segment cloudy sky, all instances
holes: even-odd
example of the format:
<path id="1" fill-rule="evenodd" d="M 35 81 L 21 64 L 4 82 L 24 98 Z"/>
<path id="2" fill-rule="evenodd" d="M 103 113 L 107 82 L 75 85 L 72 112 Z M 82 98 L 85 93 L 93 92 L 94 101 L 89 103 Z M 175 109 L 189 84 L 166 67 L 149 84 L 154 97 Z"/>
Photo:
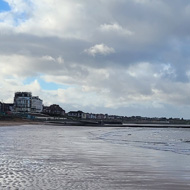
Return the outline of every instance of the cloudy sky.
<path id="1" fill-rule="evenodd" d="M 54 103 L 59 104 L 67 111 L 79 109 L 86 112 L 103 113 L 132 116 L 136 115 L 153 117 L 158 116 L 190 118 L 190 0 L 185 0 L 69 0 L 0 0 L 0 101 L 13 103 L 14 91 L 30 91 L 41 98 L 46 106 Z"/>

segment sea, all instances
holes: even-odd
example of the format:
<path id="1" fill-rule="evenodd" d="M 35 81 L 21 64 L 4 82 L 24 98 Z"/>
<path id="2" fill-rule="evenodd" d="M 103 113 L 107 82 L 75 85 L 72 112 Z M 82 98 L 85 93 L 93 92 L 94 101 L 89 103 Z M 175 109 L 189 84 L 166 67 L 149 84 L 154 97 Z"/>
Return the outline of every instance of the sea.
<path id="1" fill-rule="evenodd" d="M 131 128 L 121 128 L 109 131 L 99 135 L 97 138 L 101 139 L 107 142 L 115 144 L 120 144 L 130 146 L 138 147 L 156 150 L 164 151 L 168 151 L 180 154 L 190 155 L 190 128 L 159 128 L 153 127 L 149 128 L 143 127 L 144 128 L 137 127 L 133 127 Z"/>
<path id="2" fill-rule="evenodd" d="M 106 127 L 84 126 L 64 126 L 42 125 L 26 125 L 22 126 L 12 126 L 0 127 L 0 190 L 7 190 L 67 190 L 127 190 L 125 189 L 134 190 L 169 190 L 190 189 L 190 128 L 182 128 L 130 127 Z"/>

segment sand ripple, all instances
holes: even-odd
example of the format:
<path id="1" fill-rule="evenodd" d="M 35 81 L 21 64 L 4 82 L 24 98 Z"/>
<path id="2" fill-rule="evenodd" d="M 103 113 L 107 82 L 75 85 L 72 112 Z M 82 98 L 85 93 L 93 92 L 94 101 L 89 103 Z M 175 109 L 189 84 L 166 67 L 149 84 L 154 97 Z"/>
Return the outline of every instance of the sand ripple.
<path id="1" fill-rule="evenodd" d="M 189 156 L 163 152 L 161 154 L 157 151 L 127 146 L 127 144 L 115 144 L 98 139 L 95 134 L 102 137 L 106 134 L 113 134 L 112 129 L 107 128 L 103 130 L 98 128 L 84 128 L 45 126 L 46 127 L 34 126 L 24 128 L 22 127 L 4 128 L 0 129 L 0 190 L 90 190 L 124 190 L 128 189 L 155 190 L 167 190 L 190 189 L 190 173 Z M 131 131 L 131 137 L 135 133 Z M 175 161 L 182 160 L 182 163 Z M 118 132 L 113 135 L 121 134 Z M 132 138 L 127 135 L 127 138 Z"/>

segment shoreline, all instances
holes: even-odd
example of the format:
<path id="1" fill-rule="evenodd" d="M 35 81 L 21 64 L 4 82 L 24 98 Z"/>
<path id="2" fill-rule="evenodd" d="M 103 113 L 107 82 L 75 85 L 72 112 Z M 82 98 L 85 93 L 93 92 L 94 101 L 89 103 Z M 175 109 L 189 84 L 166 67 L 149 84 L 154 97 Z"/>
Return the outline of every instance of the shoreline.
<path id="1" fill-rule="evenodd" d="M 118 127 L 143 128 L 190 128 L 190 125 L 174 124 L 137 124 L 133 123 L 117 124 L 107 124 L 101 125 L 97 124 L 93 125 L 94 124 L 81 125 L 80 123 L 76 122 L 77 123 L 73 122 L 72 123 L 68 122 L 50 121 L 35 121 L 24 119 L 15 119 L 13 120 L 0 120 L 0 127 L 13 126 L 31 125 L 49 125 L 66 126 L 81 126 L 86 127 L 84 126 L 91 127 L 98 127 L 102 128 L 111 127 Z"/>
<path id="2" fill-rule="evenodd" d="M 35 121 L 27 120 L 18 119 L 16 120 L 0 120 L 0 127 L 12 126 L 16 126 L 29 125 L 37 125 L 44 124 L 44 122 Z"/>

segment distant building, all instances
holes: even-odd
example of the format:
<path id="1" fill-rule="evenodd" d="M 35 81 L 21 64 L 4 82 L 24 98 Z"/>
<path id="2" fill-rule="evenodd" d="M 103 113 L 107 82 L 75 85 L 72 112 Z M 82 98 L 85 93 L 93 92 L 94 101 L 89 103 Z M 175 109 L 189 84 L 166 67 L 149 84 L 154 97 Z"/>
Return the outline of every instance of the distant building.
<path id="1" fill-rule="evenodd" d="M 83 112 L 81 116 L 82 119 L 86 119 L 87 118 L 87 114 Z"/>
<path id="2" fill-rule="evenodd" d="M 37 96 L 33 96 L 31 100 L 31 112 L 39 113 L 42 112 L 43 106 L 42 102 L 43 104 L 43 101 Z"/>
<path id="3" fill-rule="evenodd" d="M 0 112 L 3 112 L 3 103 L 0 102 Z"/>
<path id="4" fill-rule="evenodd" d="M 50 115 L 51 111 L 50 106 L 43 106 L 42 114 L 43 113 L 49 115 Z"/>
<path id="5" fill-rule="evenodd" d="M 59 105 L 54 104 L 49 106 L 44 106 L 43 109 L 42 113 L 43 112 L 45 114 L 51 115 L 54 116 L 61 116 L 65 115 L 65 110 L 60 107 Z"/>
<path id="6" fill-rule="evenodd" d="M 67 116 L 68 115 L 70 117 L 82 118 L 82 116 L 86 117 L 87 116 L 83 115 L 83 112 L 79 110 L 80 111 L 72 111 L 68 112 Z"/>
<path id="7" fill-rule="evenodd" d="M 3 113 L 7 113 L 12 111 L 13 109 L 13 104 L 9 103 L 4 103 L 0 102 L 0 112 Z"/>
<path id="8" fill-rule="evenodd" d="M 31 112 L 31 105 L 32 93 L 30 92 L 16 92 L 14 98 L 14 110 L 17 112 Z"/>
<path id="9" fill-rule="evenodd" d="M 92 113 L 87 113 L 86 116 L 87 119 L 96 119 L 96 114 Z"/>
<path id="10" fill-rule="evenodd" d="M 113 115 L 108 115 L 108 118 L 106 118 L 112 120 L 117 119 L 117 116 Z"/>
<path id="11" fill-rule="evenodd" d="M 14 98 L 14 111 L 17 112 L 25 112 L 23 113 L 28 112 L 28 113 L 32 112 L 36 112 L 38 113 L 42 112 L 42 103 L 43 101 L 37 96 L 32 96 L 32 93 L 30 92 L 16 92 Z"/>
<path id="12" fill-rule="evenodd" d="M 4 110 L 6 113 L 14 111 L 13 110 L 13 108 L 14 104 L 12 103 L 4 103 L 4 107 L 3 105 L 4 109 Z"/>
<path id="13" fill-rule="evenodd" d="M 105 115 L 103 114 L 96 114 L 96 119 L 101 119 L 101 120 L 105 119 Z"/>

